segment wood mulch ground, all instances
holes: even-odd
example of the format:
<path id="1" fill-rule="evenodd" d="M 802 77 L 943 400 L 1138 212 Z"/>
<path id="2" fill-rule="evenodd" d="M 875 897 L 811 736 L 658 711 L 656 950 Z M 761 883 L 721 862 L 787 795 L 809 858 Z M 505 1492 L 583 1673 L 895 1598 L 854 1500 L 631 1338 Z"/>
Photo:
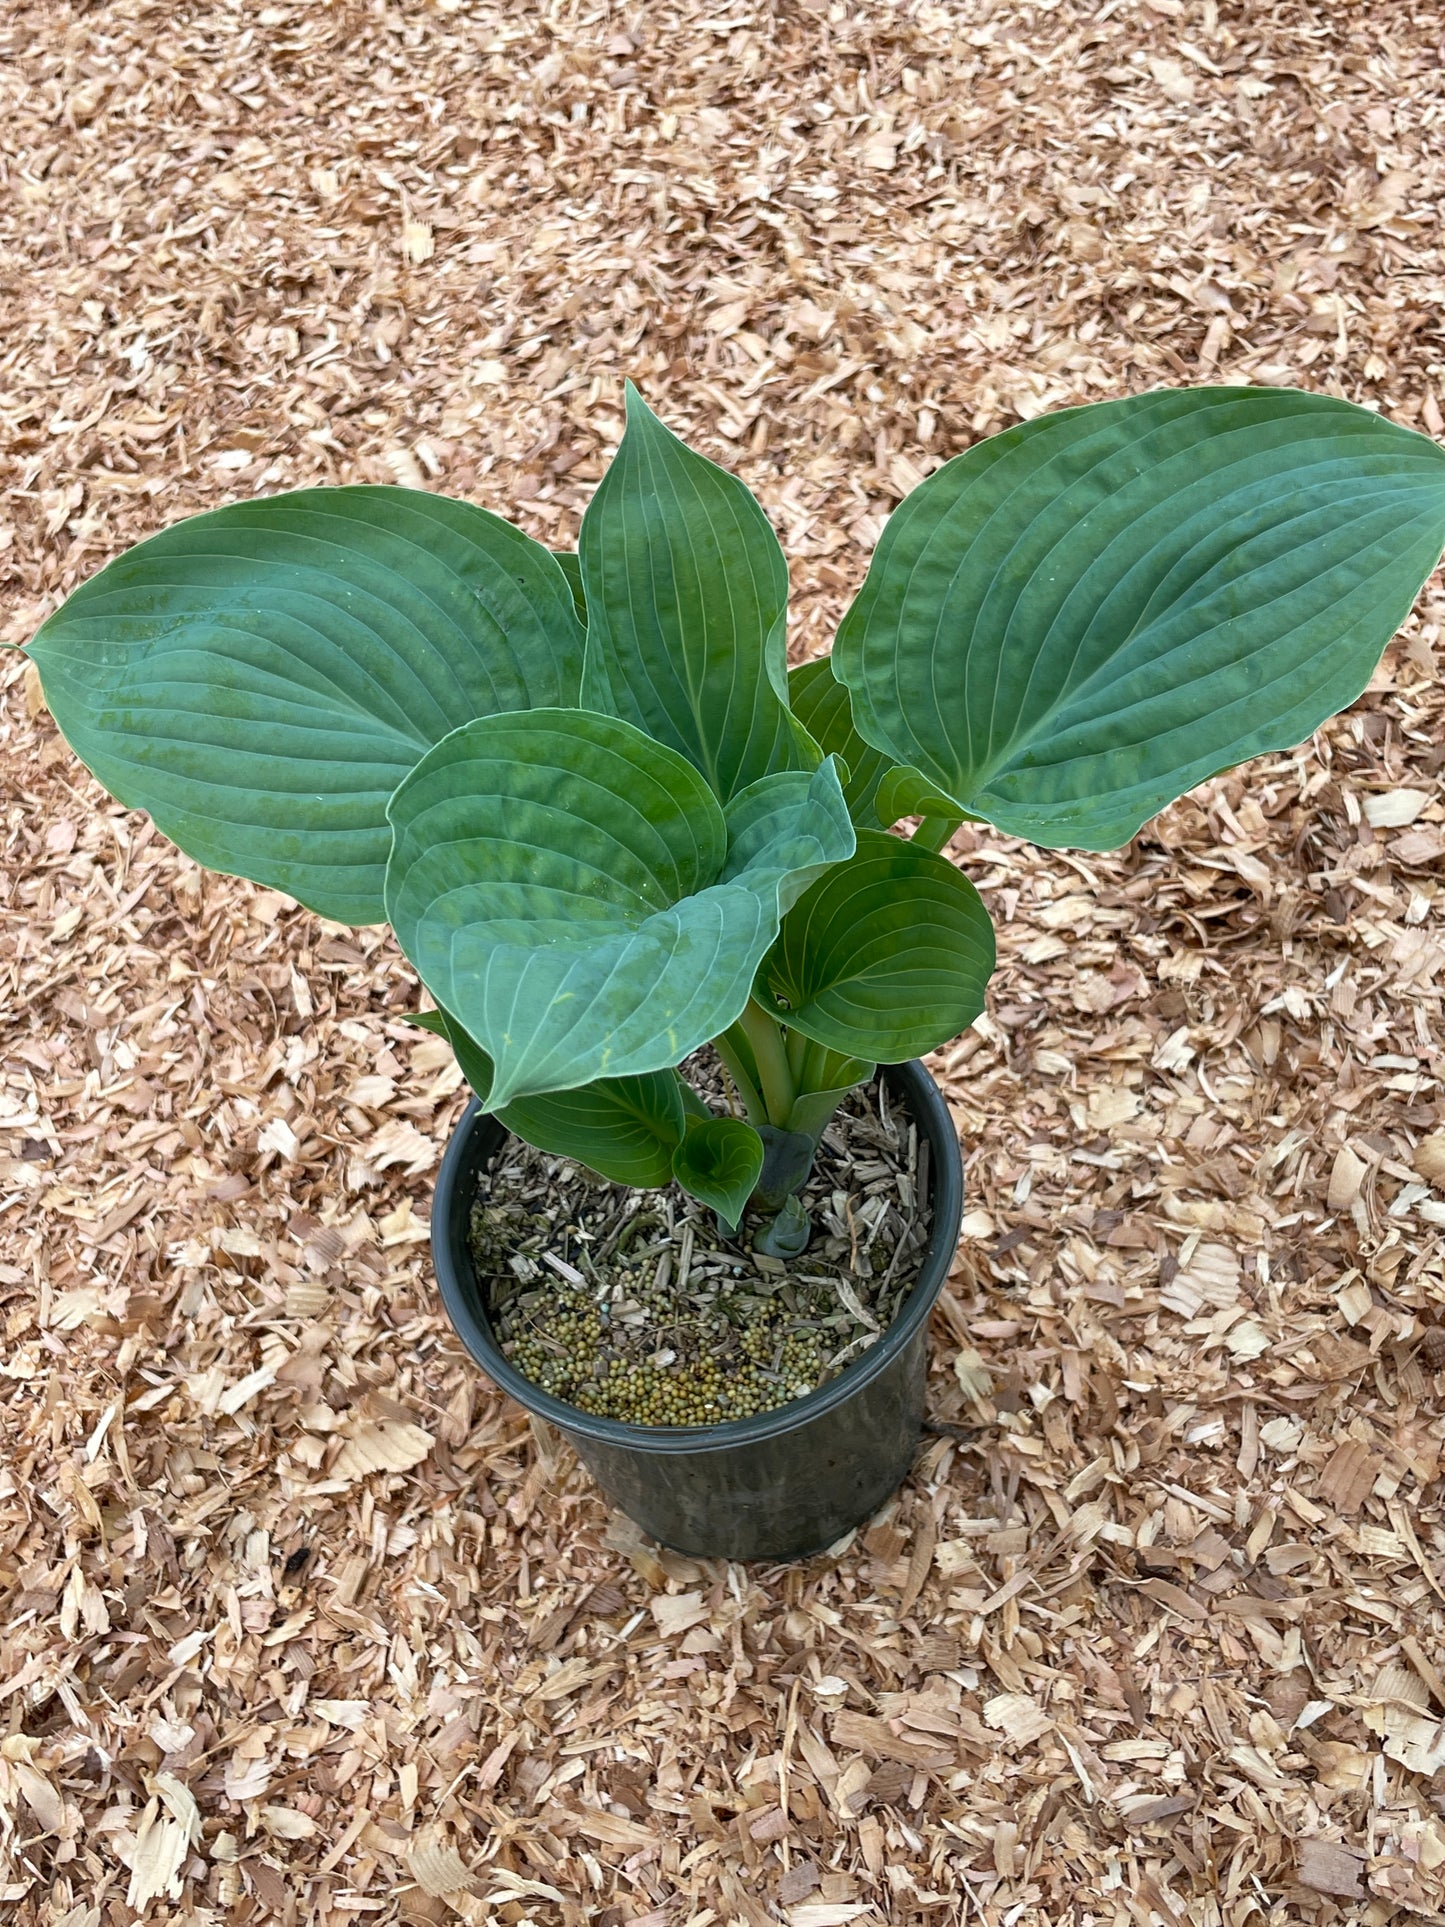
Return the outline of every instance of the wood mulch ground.
<path id="1" fill-rule="evenodd" d="M 531 1922 L 537 1927 L 952 1927 L 1234 1927 L 1445 1920 L 1445 1303 L 1441 992 L 1445 980 L 1439 580 L 1360 705 L 1309 745 L 1208 785 L 1114 858 L 1039 853 L 971 828 L 954 846 L 999 918 L 1002 958 L 988 1017 L 941 1061 L 968 1157 L 967 1236 L 935 1338 L 932 1434 L 899 1501 L 834 1556 L 793 1570 L 724 1568 L 657 1552 L 607 1513 L 569 1459 L 478 1379 L 440 1318 L 424 1244 L 430 1184 L 462 1094 L 443 1053 L 399 1022 L 418 992 L 386 934 L 326 926 L 276 894 L 202 873 L 101 797 L 58 739 L 21 660 L 0 657 L 0 1900 L 25 1924 Z M 957 4 L 300 0 L 11 0 L 0 20 L 0 634 L 18 643 L 75 580 L 180 513 L 310 480 L 393 479 L 468 495 L 564 546 L 619 428 L 622 375 L 762 495 L 795 562 L 800 651 L 822 643 L 898 495 L 972 438 L 1056 404 L 1212 376 L 1305 384 L 1442 433 L 1445 75 L 1439 10 L 1388 0 L 957 0 Z"/>

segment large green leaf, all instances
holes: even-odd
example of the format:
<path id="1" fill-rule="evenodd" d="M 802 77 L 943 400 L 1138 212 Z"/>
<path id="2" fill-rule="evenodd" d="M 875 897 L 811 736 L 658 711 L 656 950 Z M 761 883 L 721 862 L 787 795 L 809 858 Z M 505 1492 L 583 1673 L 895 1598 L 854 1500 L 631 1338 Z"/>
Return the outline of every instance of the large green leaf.
<path id="1" fill-rule="evenodd" d="M 545 549 L 484 510 L 421 492 L 384 487 L 302 490 L 189 518 L 132 549 L 76 591 L 29 645 L 52 713 L 77 754 L 123 803 L 148 810 L 162 830 L 199 862 L 280 888 L 333 919 L 361 924 L 382 920 L 389 794 L 432 744 L 475 715 L 576 701 L 584 641 L 565 574 Z"/>
<path id="2" fill-rule="evenodd" d="M 789 701 L 792 712 L 825 754 L 836 754 L 849 772 L 843 790 L 854 822 L 863 827 L 874 827 L 876 799 L 881 780 L 894 766 L 892 758 L 868 745 L 854 728 L 849 691 L 836 679 L 830 657 L 822 657 L 795 667 L 788 672 Z"/>
<path id="3" fill-rule="evenodd" d="M 720 1117 L 689 1118 L 683 1139 L 673 1155 L 672 1173 L 682 1188 L 716 1210 L 728 1225 L 736 1227 L 758 1180 L 764 1162 L 764 1142 L 754 1127 L 740 1120 Z"/>
<path id="4" fill-rule="evenodd" d="M 985 989 L 996 959 L 992 925 L 974 887 L 943 857 L 881 832 L 861 831 L 855 856 L 814 883 L 788 914 L 759 977 L 783 1023 L 830 1049 L 874 1062 L 899 1062 L 940 1046 L 969 1025 L 983 1009 Z"/>
<path id="5" fill-rule="evenodd" d="M 629 383 L 626 430 L 620 448 L 584 514 L 579 549 L 588 623 L 583 705 L 623 717 L 689 759 L 724 802 L 760 776 L 803 761 L 787 705 L 785 638 L 787 567 L 776 536 L 762 509 L 742 482 L 693 452 L 664 427 Z"/>
<path id="6" fill-rule="evenodd" d="M 855 725 L 870 744 L 918 770 L 963 809 L 1048 846 L 1114 847 L 1184 789 L 1256 753 L 1295 744 L 1359 693 L 1445 543 L 1445 450 L 1367 411 L 1327 397 L 1263 389 L 1208 388 L 1156 393 L 1060 412 L 1011 429 L 948 463 L 911 494 L 887 524 L 863 588 L 841 627 L 833 665 L 852 693 Z"/>
<path id="7" fill-rule="evenodd" d="M 695 1114 L 700 1102 L 672 1069 L 634 1077 L 601 1079 L 577 1089 L 515 1100 L 497 1113 L 499 1122 L 521 1139 L 547 1152 L 570 1158 L 614 1182 L 642 1189 L 665 1186 L 673 1176 L 673 1152 L 681 1142 L 688 1117 Z M 458 1023 L 437 1009 L 407 1020 L 450 1041 L 467 1081 L 483 1105 L 487 1105 L 493 1081 L 492 1061 Z"/>
<path id="8" fill-rule="evenodd" d="M 791 876 L 812 874 L 852 853 L 853 835 L 832 761 L 815 771 L 771 835 L 740 864 L 729 862 L 727 820 L 703 778 L 685 759 L 624 721 L 583 710 L 543 709 L 480 719 L 452 733 L 401 783 L 389 807 L 395 838 L 386 883 L 387 909 L 400 941 L 439 1005 L 458 1020 L 493 1061 L 492 1109 L 528 1096 L 671 1066 L 732 1022 L 744 1006 L 756 968 L 776 934 Z"/>

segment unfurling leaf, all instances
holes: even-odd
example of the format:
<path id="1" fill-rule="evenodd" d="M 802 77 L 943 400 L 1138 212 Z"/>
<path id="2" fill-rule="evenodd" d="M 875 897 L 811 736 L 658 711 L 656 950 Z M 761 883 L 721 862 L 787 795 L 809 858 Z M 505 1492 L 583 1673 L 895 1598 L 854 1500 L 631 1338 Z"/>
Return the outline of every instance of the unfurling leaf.
<path id="1" fill-rule="evenodd" d="M 738 1225 L 762 1169 L 764 1157 L 763 1141 L 753 1127 L 738 1119 L 715 1117 L 705 1119 L 689 1117 L 684 1137 L 673 1155 L 673 1175 L 685 1190 L 713 1208 L 730 1227 Z"/>
<path id="2" fill-rule="evenodd" d="M 1368 411 L 1329 397 L 1268 389 L 1204 388 L 1153 393 L 1044 415 L 982 443 L 943 466 L 908 497 L 887 523 L 862 590 L 840 628 L 834 666 L 852 694 L 855 727 L 879 750 L 917 769 L 958 807 L 1049 847 L 1113 848 L 1183 790 L 1255 754 L 1296 744 L 1360 692 L 1445 544 L 1445 449 Z"/>
<path id="3" fill-rule="evenodd" d="M 281 889 L 330 918 L 355 924 L 382 921 L 388 797 L 431 745 L 474 716 L 577 701 L 584 639 L 564 572 L 545 549 L 485 510 L 423 492 L 360 486 L 299 491 L 194 516 L 134 547 L 78 589 L 29 644 L 50 709 L 75 751 L 121 802 L 148 810 L 160 828 L 200 863 Z"/>
<path id="4" fill-rule="evenodd" d="M 817 1147 L 816 1137 L 809 1132 L 764 1125 L 757 1130 L 764 1147 L 764 1161 L 756 1186 L 756 1203 L 759 1209 L 776 1211 L 801 1187 L 809 1175 Z"/>
<path id="5" fill-rule="evenodd" d="M 806 1249 L 812 1230 L 810 1215 L 798 1195 L 789 1195 L 777 1212 L 754 1240 L 755 1248 L 765 1255 L 785 1260 L 798 1255 Z M 840 1295 L 845 1291 L 844 1281 L 839 1279 Z"/>

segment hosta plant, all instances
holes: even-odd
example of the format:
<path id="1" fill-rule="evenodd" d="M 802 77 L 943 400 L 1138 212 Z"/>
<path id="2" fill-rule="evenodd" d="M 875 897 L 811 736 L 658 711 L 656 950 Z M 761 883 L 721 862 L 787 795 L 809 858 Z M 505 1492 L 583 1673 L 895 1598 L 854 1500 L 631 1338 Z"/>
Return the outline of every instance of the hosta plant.
<path id="1" fill-rule="evenodd" d="M 1259 753 L 1296 744 L 1361 691 L 1445 543 L 1445 453 L 1427 439 L 1331 397 L 1261 388 L 1155 392 L 1046 415 L 987 440 L 937 469 L 892 515 L 829 659 L 786 667 L 786 561 L 767 517 L 742 483 L 682 445 L 629 389 L 626 434 L 583 519 L 578 554 L 554 555 L 482 507 L 388 486 L 302 490 L 195 516 L 140 544 L 75 591 L 30 644 L 51 713 L 94 775 L 204 865 L 260 881 L 343 923 L 389 922 L 437 1007 L 420 1020 L 449 1038 L 478 1099 L 523 1138 L 629 1186 L 682 1185 L 777 1254 L 800 1249 L 808 1228 L 796 1194 L 839 1098 L 874 1069 L 941 1046 L 978 1016 L 995 956 L 992 929 L 975 889 L 939 851 L 966 817 L 1051 847 L 1114 848 L 1191 785 Z M 709 1042 L 726 1068 L 731 1107 L 715 1113 L 676 1068 Z"/>

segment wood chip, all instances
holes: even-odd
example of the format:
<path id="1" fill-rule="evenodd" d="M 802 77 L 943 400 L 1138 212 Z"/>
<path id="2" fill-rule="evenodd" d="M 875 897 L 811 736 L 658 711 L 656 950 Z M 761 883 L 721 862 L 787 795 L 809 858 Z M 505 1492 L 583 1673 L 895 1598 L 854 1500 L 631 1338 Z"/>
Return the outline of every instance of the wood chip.
<path id="1" fill-rule="evenodd" d="M 940 1770 L 953 1764 L 955 1756 L 952 1749 L 926 1739 L 895 1732 L 890 1722 L 846 1710 L 834 1716 L 830 1736 L 835 1747 L 863 1753 L 872 1758 L 898 1761 L 912 1766 Z"/>
<path id="2" fill-rule="evenodd" d="M 1413 1156 L 1414 1170 L 1428 1183 L 1438 1186 L 1445 1186 L 1445 1130 L 1429 1133 L 1415 1148 Z"/>
<path id="3" fill-rule="evenodd" d="M 982 1716 L 987 1725 L 999 1731 L 1016 1744 L 1025 1745 L 1039 1738 L 1052 1727 L 1052 1720 L 1028 1694 L 1007 1693 L 988 1700 L 982 1708 Z"/>
<path id="4" fill-rule="evenodd" d="M 1084 1894 L 1103 1920 L 1445 1919 L 1441 1777 L 1445 1356 L 1444 918 L 1445 589 L 1437 575 L 1359 702 L 1309 740 L 1210 779 L 1115 853 L 1041 850 L 967 823 L 950 847 L 996 917 L 1000 960 L 984 1018 L 934 1057 L 966 1155 L 966 1235 L 934 1323 L 927 1434 L 897 1508 L 832 1559 L 730 1569 L 619 1532 L 571 1452 L 552 1453 L 470 1364 L 440 1310 L 425 1237 L 437 1160 L 466 1097 L 444 1045 L 400 1022 L 424 998 L 389 936 L 326 924 L 277 891 L 205 874 L 99 791 L 57 736 L 32 665 L 0 648 L 0 1889 L 15 1920 L 449 1921 L 754 1922 L 742 1901 L 795 1927 L 1072 1919 Z M 179 516 L 293 487 L 399 482 L 464 498 L 566 551 L 619 432 L 625 373 L 693 445 L 755 488 L 790 558 L 794 659 L 827 645 L 903 488 L 988 435 L 1053 408 L 1202 380 L 1342 393 L 1445 437 L 1439 344 L 1442 76 L 1436 8 L 1329 8 L 1324 33 L 1282 4 L 702 7 L 573 16 L 535 1 L 168 9 L 0 8 L 5 331 L 0 360 L 0 641 L 24 640 L 75 582 Z"/>
<path id="5" fill-rule="evenodd" d="M 436 1896 L 450 1895 L 468 1890 L 472 1877 L 471 1870 L 451 1843 L 438 1836 L 431 1835 L 419 1840 L 407 1850 L 405 1860 L 412 1877 L 426 1893 Z"/>
<path id="6" fill-rule="evenodd" d="M 1297 1847 L 1297 1871 L 1301 1884 L 1317 1892 L 1352 1899 L 1362 1899 L 1366 1896 L 1363 1882 L 1364 1860 L 1361 1855 L 1333 1842 L 1314 1838 L 1300 1841 Z"/>
<path id="7" fill-rule="evenodd" d="M 701 1592 L 688 1592 L 674 1595 L 659 1595 L 650 1602 L 650 1609 L 659 1631 L 665 1638 L 673 1638 L 709 1618 L 709 1607 Z"/>
<path id="8" fill-rule="evenodd" d="M 1358 1197 L 1369 1168 L 1366 1162 L 1358 1156 L 1349 1144 L 1341 1145 L 1332 1166 L 1326 1197 L 1327 1207 L 1334 1212 L 1348 1210 Z"/>
<path id="9" fill-rule="evenodd" d="M 1362 804 L 1362 812 L 1367 823 L 1373 828 L 1402 828 L 1414 823 L 1424 807 L 1433 800 L 1433 792 L 1426 789 L 1401 788 L 1366 797 Z"/>
<path id="10" fill-rule="evenodd" d="M 331 1469 L 332 1476 L 341 1480 L 359 1479 L 377 1471 L 404 1472 L 420 1464 L 431 1451 L 435 1443 L 434 1435 L 411 1423 L 382 1421 L 361 1426 L 343 1445 Z"/>
<path id="11" fill-rule="evenodd" d="M 1357 1513 L 1375 1484 L 1381 1465 L 1378 1456 L 1359 1440 L 1344 1440 L 1336 1449 L 1320 1476 L 1320 1496 L 1338 1511 L 1350 1515 Z"/>

